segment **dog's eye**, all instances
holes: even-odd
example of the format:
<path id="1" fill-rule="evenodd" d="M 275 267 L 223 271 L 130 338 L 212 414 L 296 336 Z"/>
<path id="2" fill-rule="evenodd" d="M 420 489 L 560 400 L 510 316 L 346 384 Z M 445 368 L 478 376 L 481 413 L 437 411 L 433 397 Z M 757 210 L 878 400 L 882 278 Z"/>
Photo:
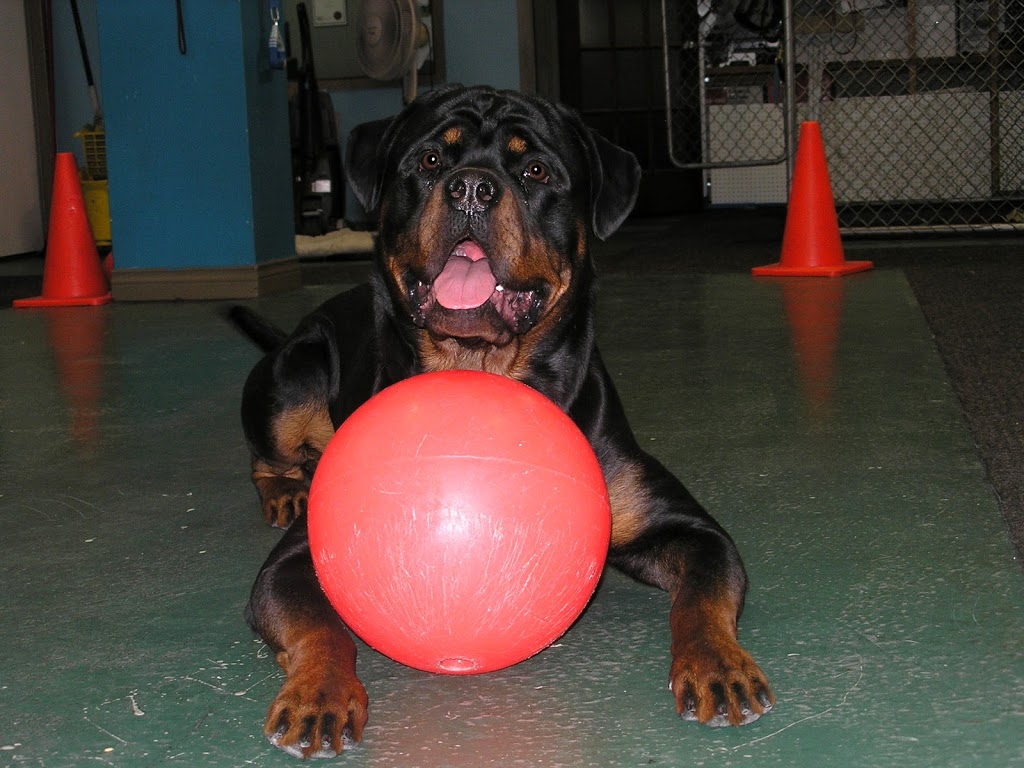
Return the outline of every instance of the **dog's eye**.
<path id="1" fill-rule="evenodd" d="M 523 172 L 524 177 L 540 183 L 547 183 L 549 179 L 549 173 L 547 168 L 544 164 L 537 162 L 531 162 Z"/>
<path id="2" fill-rule="evenodd" d="M 432 171 L 438 169 L 441 164 L 441 159 L 438 153 L 434 151 L 428 151 L 421 157 L 420 164 L 420 169 L 427 171 Z"/>

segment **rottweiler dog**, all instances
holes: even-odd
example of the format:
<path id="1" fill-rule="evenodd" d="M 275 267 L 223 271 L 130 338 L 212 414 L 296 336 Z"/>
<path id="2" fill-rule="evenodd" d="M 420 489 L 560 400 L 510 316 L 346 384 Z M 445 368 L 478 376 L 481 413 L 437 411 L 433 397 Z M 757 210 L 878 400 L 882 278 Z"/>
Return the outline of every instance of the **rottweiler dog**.
<path id="1" fill-rule="evenodd" d="M 590 237 L 606 238 L 620 226 L 635 204 L 641 170 L 634 156 L 588 129 L 571 109 L 514 92 L 451 85 L 419 97 L 395 118 L 357 126 L 348 141 L 347 179 L 364 208 L 378 213 L 379 232 L 371 282 L 327 300 L 287 335 L 247 310 L 235 310 L 234 321 L 268 351 L 249 376 L 243 391 L 242 421 L 252 456 L 252 475 L 268 523 L 287 530 L 258 573 L 246 618 L 274 652 L 287 677 L 267 716 L 264 730 L 273 744 L 297 756 L 331 757 L 362 737 L 369 699 L 356 673 L 356 645 L 317 584 L 308 544 L 305 512 L 309 480 L 332 433 L 359 405 L 386 386 L 416 374 L 449 369 L 482 370 L 510 377 L 537 389 L 570 415 L 592 444 L 607 480 L 613 517 L 609 562 L 630 576 L 668 592 L 671 647 L 670 687 L 680 717 L 715 726 L 747 724 L 773 708 L 774 698 L 764 674 L 736 638 L 748 580 L 734 541 L 670 472 L 638 446 L 594 340 L 594 269 L 589 250 Z"/>

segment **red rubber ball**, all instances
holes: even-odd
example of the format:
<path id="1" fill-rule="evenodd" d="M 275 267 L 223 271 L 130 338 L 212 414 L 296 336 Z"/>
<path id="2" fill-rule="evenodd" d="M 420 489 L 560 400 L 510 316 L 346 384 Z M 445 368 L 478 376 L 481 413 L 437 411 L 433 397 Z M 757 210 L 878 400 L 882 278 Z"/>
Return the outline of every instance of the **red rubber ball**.
<path id="1" fill-rule="evenodd" d="M 608 494 L 601 469 L 589 443 L 569 417 L 540 393 L 514 380 L 480 372 L 452 371 L 415 376 L 384 390 L 355 411 L 339 428 L 322 456 L 312 482 L 308 512 L 309 539 L 315 568 L 324 592 L 347 625 L 369 645 L 405 665 L 432 672 L 470 675 L 504 668 L 532 656 L 561 636 L 582 612 L 598 583 L 607 555 L 611 523 Z"/>

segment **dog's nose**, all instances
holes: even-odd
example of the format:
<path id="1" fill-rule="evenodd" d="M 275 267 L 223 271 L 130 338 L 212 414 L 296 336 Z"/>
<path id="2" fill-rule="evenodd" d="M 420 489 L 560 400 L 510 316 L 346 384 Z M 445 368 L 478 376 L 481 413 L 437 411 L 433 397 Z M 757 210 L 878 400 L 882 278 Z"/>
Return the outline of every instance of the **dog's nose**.
<path id="1" fill-rule="evenodd" d="M 482 213 L 496 204 L 500 196 L 500 183 L 486 172 L 474 170 L 466 170 L 457 173 L 447 181 L 446 187 L 448 203 L 452 208 L 467 214 Z"/>

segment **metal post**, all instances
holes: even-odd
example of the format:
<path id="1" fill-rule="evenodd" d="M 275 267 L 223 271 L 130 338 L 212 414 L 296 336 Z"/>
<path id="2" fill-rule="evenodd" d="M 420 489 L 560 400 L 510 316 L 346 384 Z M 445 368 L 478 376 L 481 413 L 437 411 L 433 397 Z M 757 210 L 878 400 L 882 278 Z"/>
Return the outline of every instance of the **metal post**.
<path id="1" fill-rule="evenodd" d="M 793 0 L 783 0 L 784 67 L 786 86 L 784 93 L 785 113 L 784 125 L 785 129 L 785 144 L 787 156 L 787 193 L 791 185 L 793 171 L 794 167 L 797 141 L 797 94 L 793 8 Z"/>

